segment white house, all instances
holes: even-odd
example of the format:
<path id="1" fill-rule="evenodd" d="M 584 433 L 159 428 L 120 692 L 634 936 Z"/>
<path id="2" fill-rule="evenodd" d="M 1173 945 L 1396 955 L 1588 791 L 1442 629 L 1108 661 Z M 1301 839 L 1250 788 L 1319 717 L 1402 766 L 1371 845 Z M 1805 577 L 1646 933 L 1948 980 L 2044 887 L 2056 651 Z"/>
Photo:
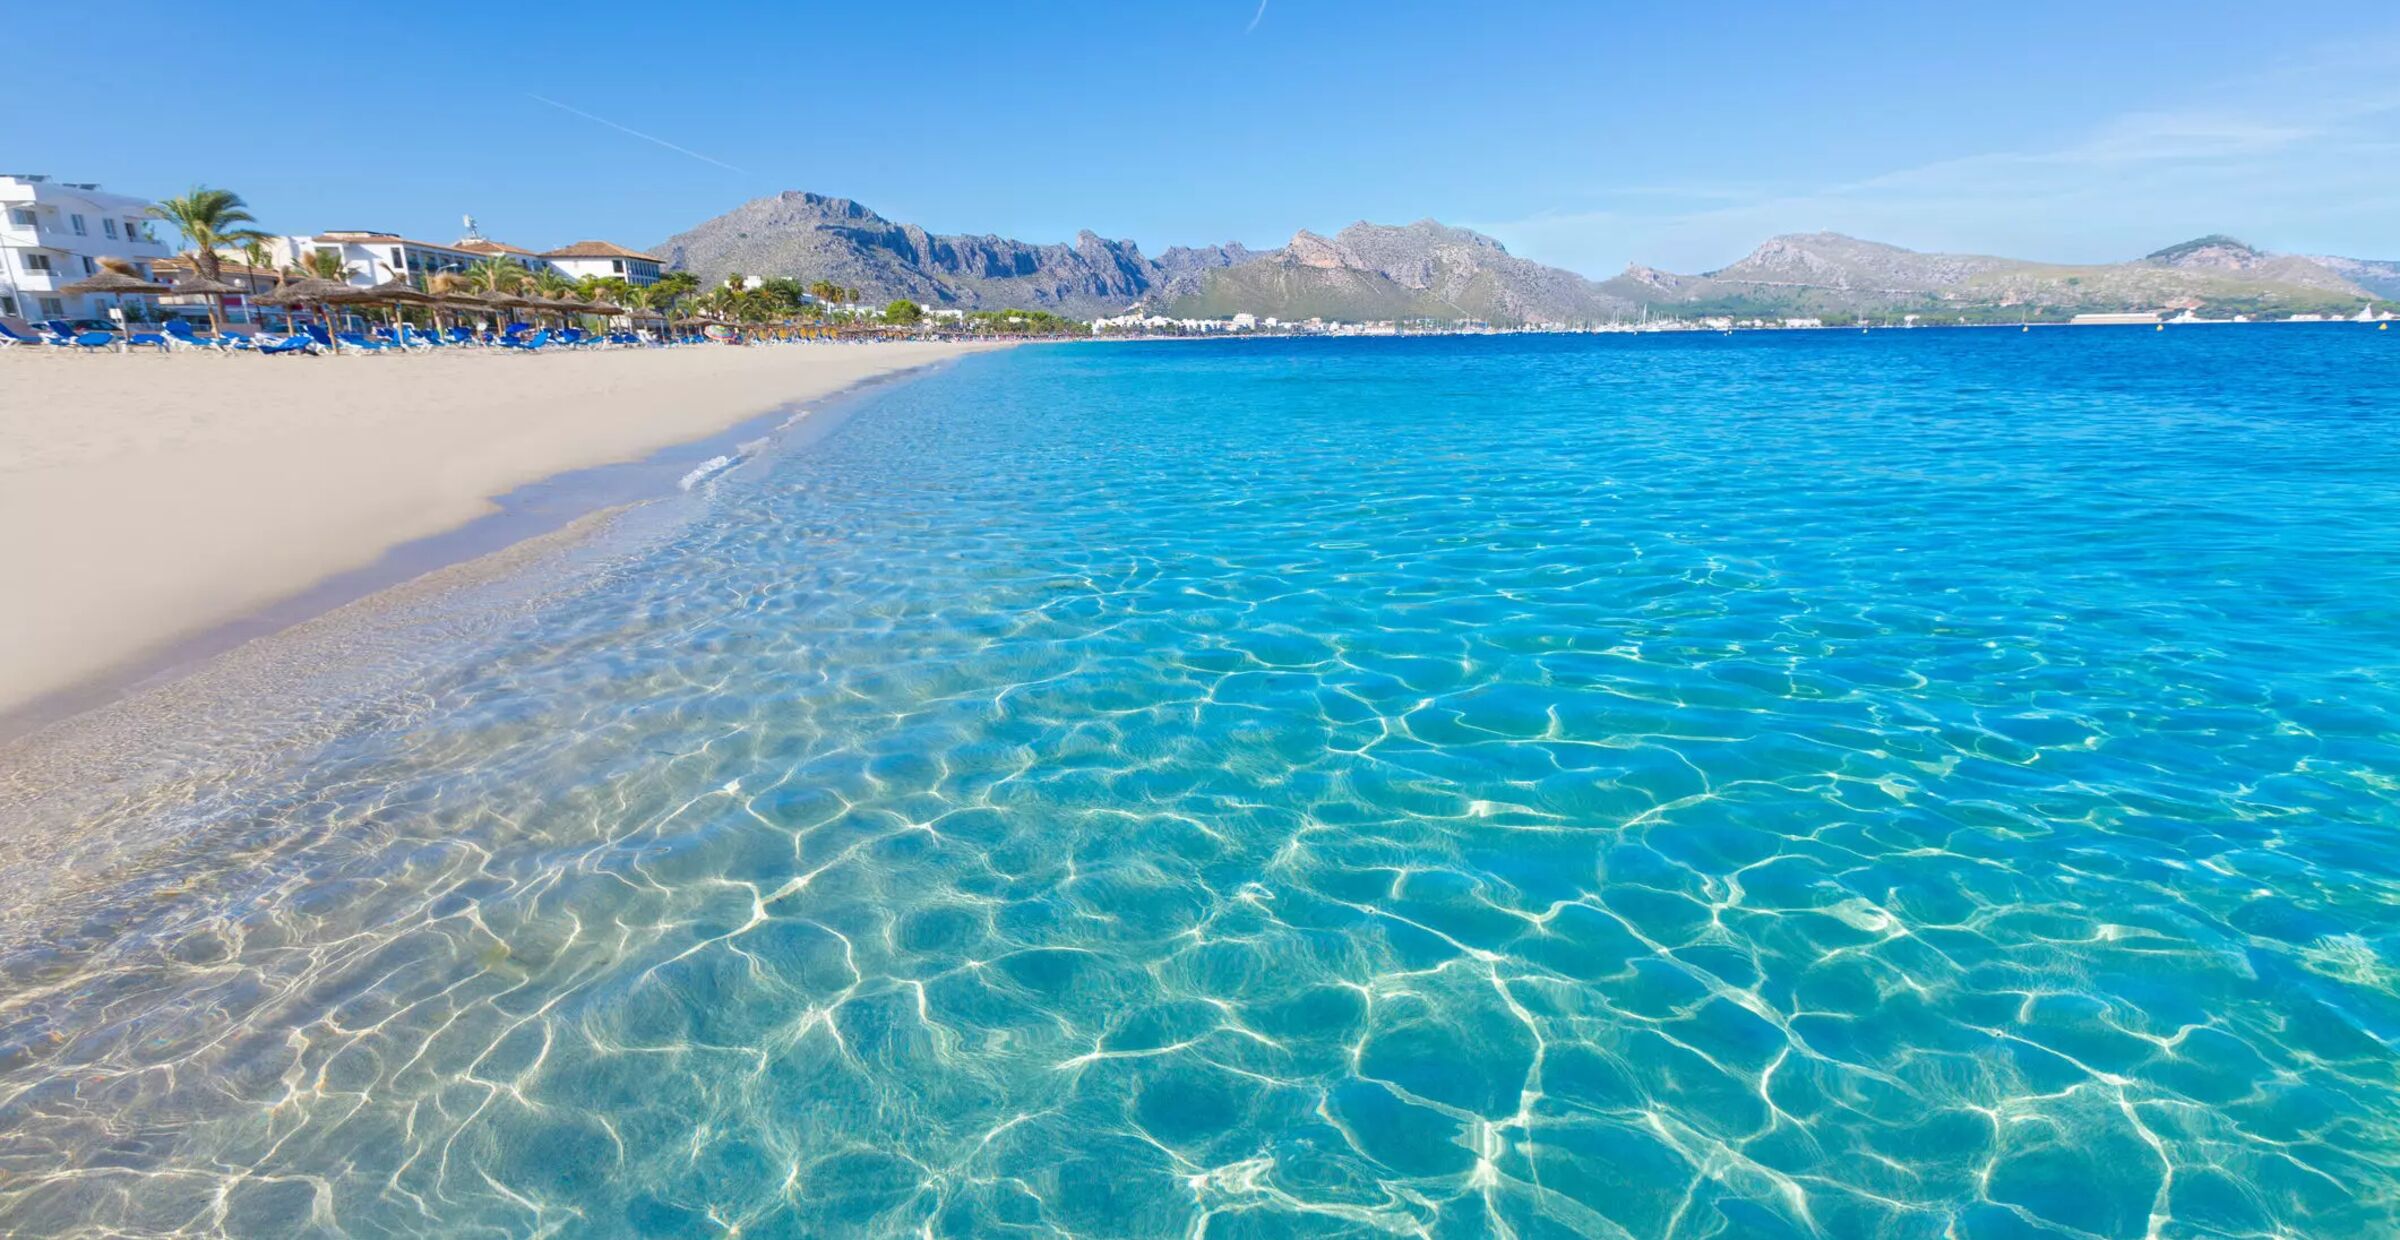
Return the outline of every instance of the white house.
<path id="1" fill-rule="evenodd" d="M 296 265 L 310 252 L 338 253 L 350 272 L 349 283 L 365 287 L 398 277 L 421 284 L 424 277 L 441 272 L 462 271 L 484 255 L 468 249 L 466 243 L 447 245 L 410 239 L 393 233 L 369 230 L 331 230 L 311 236 L 278 237 L 270 246 L 279 264 Z"/>
<path id="2" fill-rule="evenodd" d="M 68 296 L 57 290 L 98 271 L 100 258 L 123 259 L 148 275 L 150 262 L 168 257 L 172 251 L 145 217 L 151 204 L 148 200 L 105 192 L 92 183 L 60 183 L 41 175 L 0 174 L 0 313 L 29 320 L 102 318 L 113 296 Z"/>
<path id="3" fill-rule="evenodd" d="M 471 232 L 469 236 L 458 241 L 453 248 L 469 253 L 477 259 L 496 257 L 511 261 L 530 270 L 539 270 L 548 265 L 537 252 L 482 237 Z"/>
<path id="4" fill-rule="evenodd" d="M 571 279 L 618 277 L 637 287 L 654 283 L 660 278 L 663 260 L 656 256 L 622 247 L 606 241 L 588 240 L 542 253 L 539 257 Z"/>

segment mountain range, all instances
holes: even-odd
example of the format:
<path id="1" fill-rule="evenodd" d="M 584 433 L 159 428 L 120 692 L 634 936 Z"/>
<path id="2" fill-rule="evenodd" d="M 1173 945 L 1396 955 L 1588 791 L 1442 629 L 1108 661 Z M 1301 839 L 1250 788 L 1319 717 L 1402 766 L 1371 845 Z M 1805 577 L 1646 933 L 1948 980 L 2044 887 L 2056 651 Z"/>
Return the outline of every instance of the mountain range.
<path id="1" fill-rule="evenodd" d="M 2353 311 L 2373 299 L 2400 299 L 2400 261 L 2268 254 L 2221 234 L 2198 238 L 2124 263 L 2065 265 L 1981 255 L 1919 252 L 1833 233 L 1779 235 L 1730 266 L 1693 275 L 1636 265 L 1604 282 L 1512 255 L 1494 238 L 1431 220 L 1397 226 L 1358 222 L 1329 237 L 1302 229 L 1276 250 L 1255 250 L 1237 243 L 1168 249 L 1150 258 L 1134 243 L 1083 231 L 1072 243 L 1036 244 L 990 235 L 946 235 L 891 221 L 851 200 L 791 191 L 748 202 L 653 247 L 671 266 L 713 281 L 732 273 L 822 279 L 862 289 L 874 301 L 905 297 L 932 307 L 1041 309 L 1081 318 L 1142 311 L 1213 319 L 1243 312 L 1286 319 L 1482 321 L 1505 325 L 1600 322 L 1642 313 L 1835 317 L 1921 315 L 1970 319 L 2123 310 L 2194 310 L 2225 314 Z"/>

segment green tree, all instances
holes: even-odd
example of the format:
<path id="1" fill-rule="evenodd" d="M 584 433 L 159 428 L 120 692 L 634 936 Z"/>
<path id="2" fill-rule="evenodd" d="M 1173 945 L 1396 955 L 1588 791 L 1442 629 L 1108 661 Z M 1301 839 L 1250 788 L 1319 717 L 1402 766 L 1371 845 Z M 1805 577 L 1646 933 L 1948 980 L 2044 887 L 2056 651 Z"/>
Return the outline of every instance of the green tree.
<path id="1" fill-rule="evenodd" d="M 904 299 L 895 299 L 886 306 L 883 313 L 884 320 L 891 325 L 912 326 L 920 322 L 924 316 L 922 309 L 914 302 Z"/>
<path id="2" fill-rule="evenodd" d="M 171 222 L 191 246 L 189 255 L 199 276 L 214 281 L 221 277 L 219 249 L 236 247 L 255 241 L 263 242 L 269 234 L 246 225 L 256 223 L 241 196 L 229 190 L 195 186 L 185 195 L 162 200 L 149 209 L 149 216 Z M 210 294 L 211 331 L 222 332 L 223 305 L 222 294 Z"/>
<path id="3" fill-rule="evenodd" d="M 658 290 L 667 301 L 671 302 L 696 290 L 699 285 L 697 278 L 688 271 L 677 270 L 664 273 L 648 287 Z"/>
<path id="4" fill-rule="evenodd" d="M 482 294 L 513 293 L 520 288 L 528 274 L 522 266 L 510 260 L 495 255 L 478 260 L 468 267 L 464 273 L 471 288 Z"/>
<path id="5" fill-rule="evenodd" d="M 794 315 L 800 311 L 804 303 L 805 288 L 799 280 L 788 277 L 771 277 L 764 281 L 758 291 L 762 302 L 778 317 Z"/>
<path id="6" fill-rule="evenodd" d="M 250 296 L 254 297 L 261 291 L 258 286 L 259 273 L 270 268 L 272 259 L 263 236 L 245 241 L 239 250 L 250 270 L 246 280 Z M 255 322 L 255 309 L 250 312 Z"/>
<path id="7" fill-rule="evenodd" d="M 347 283 L 354 277 L 356 271 L 347 264 L 339 250 L 331 249 L 312 249 L 299 255 L 295 268 L 302 275 L 319 279 Z"/>

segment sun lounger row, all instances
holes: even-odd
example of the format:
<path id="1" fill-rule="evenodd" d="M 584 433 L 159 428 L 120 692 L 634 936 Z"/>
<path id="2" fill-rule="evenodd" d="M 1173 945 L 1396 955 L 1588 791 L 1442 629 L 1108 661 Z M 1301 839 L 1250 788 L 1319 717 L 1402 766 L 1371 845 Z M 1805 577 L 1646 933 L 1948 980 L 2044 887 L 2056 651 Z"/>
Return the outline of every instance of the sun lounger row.
<path id="1" fill-rule="evenodd" d="M 187 319 L 169 319 L 158 332 L 133 332 L 124 343 L 169 352 L 195 351 L 332 354 L 345 353 L 429 352 L 456 349 L 496 349 L 530 353 L 567 350 L 711 344 L 710 339 L 697 333 L 679 333 L 665 337 L 627 331 L 595 333 L 576 328 L 534 330 L 529 324 L 513 323 L 500 331 L 479 333 L 460 327 L 427 331 L 408 324 L 367 332 L 329 332 L 321 326 L 306 323 L 293 333 L 243 336 L 228 332 L 213 336 L 198 333 Z M 114 348 L 119 342 L 115 332 L 77 330 L 64 320 L 48 320 L 33 334 L 19 333 L 0 321 L 0 347 L 30 346 L 77 351 L 100 351 Z"/>

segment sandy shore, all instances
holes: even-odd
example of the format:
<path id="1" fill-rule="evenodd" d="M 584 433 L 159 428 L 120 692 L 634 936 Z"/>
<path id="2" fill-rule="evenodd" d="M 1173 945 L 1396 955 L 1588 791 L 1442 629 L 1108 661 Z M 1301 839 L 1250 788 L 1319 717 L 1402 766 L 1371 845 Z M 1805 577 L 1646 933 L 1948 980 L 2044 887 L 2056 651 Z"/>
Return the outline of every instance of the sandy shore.
<path id="1" fill-rule="evenodd" d="M 392 547 L 453 529 L 493 510 L 492 497 L 557 473 L 631 459 L 717 432 L 791 402 L 815 399 L 868 379 L 992 345 L 882 344 L 620 351 L 548 356 L 437 355 L 404 357 L 62 356 L 17 349 L 0 354 L 0 579 L 10 600 L 0 656 L 0 714 L 130 664 L 181 639 L 247 615 L 333 575 L 371 563 Z"/>

